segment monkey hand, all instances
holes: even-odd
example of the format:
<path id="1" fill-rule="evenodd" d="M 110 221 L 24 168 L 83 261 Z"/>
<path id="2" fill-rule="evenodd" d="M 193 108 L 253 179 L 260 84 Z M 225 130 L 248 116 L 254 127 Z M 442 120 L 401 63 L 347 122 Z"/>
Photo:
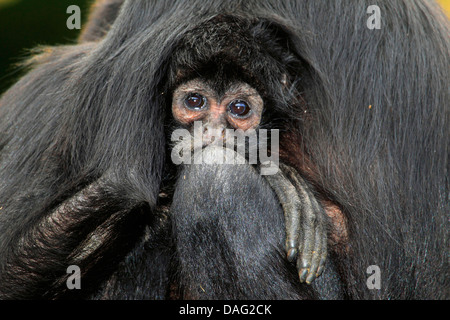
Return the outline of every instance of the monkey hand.
<path id="1" fill-rule="evenodd" d="M 309 284 L 315 279 L 320 276 L 324 269 L 327 253 L 327 239 L 326 216 L 325 212 L 313 194 L 310 188 L 302 177 L 297 172 L 294 168 L 280 164 L 280 169 L 276 174 L 264 176 L 271 187 L 275 192 L 280 201 L 286 220 L 286 245 L 287 257 L 289 261 L 293 261 L 297 258 L 297 267 L 299 274 L 300 281 Z"/>

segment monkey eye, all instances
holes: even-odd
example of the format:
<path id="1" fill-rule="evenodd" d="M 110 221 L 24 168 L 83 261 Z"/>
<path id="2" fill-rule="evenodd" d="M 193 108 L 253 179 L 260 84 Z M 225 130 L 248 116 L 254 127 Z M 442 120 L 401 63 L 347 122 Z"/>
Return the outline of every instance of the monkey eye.
<path id="1" fill-rule="evenodd" d="M 199 110 L 203 108 L 205 106 L 206 102 L 206 98 L 203 96 L 197 93 L 190 93 L 185 99 L 184 103 L 187 108 L 194 110 Z"/>
<path id="2" fill-rule="evenodd" d="M 247 102 L 242 100 L 236 100 L 232 102 L 228 105 L 228 106 L 229 111 L 233 116 L 243 118 L 247 116 L 250 112 L 251 108 Z"/>

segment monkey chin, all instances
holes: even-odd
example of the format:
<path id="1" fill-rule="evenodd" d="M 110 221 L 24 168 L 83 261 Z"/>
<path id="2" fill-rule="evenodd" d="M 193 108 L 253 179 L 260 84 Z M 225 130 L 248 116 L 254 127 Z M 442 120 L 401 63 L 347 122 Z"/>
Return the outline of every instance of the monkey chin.
<path id="1" fill-rule="evenodd" d="M 216 141 L 209 144 L 202 145 L 202 148 L 195 148 L 194 150 L 193 163 L 195 164 L 234 165 L 250 165 L 244 156 L 234 150 L 230 148 L 224 147 L 220 142 Z"/>

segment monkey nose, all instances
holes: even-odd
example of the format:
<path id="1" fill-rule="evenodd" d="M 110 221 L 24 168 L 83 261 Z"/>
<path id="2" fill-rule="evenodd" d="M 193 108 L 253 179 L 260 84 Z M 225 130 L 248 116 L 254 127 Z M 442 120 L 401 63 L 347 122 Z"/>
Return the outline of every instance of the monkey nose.
<path id="1" fill-rule="evenodd" d="M 205 127 L 203 131 L 203 143 L 204 145 L 208 145 L 214 142 L 217 143 L 223 141 L 225 137 L 225 127 Z"/>

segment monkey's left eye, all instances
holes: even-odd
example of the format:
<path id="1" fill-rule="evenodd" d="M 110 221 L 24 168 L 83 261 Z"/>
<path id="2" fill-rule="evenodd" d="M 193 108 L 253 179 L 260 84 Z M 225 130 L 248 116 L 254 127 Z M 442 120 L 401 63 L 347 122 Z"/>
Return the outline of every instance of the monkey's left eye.
<path id="1" fill-rule="evenodd" d="M 195 110 L 197 110 L 201 109 L 205 106 L 206 102 L 206 98 L 203 96 L 197 93 L 190 93 L 186 98 L 184 102 L 187 108 Z"/>
<path id="2" fill-rule="evenodd" d="M 251 108 L 246 101 L 240 100 L 236 100 L 232 102 L 231 102 L 228 107 L 229 111 L 233 116 L 238 117 L 245 117 L 250 113 L 251 109 Z"/>

